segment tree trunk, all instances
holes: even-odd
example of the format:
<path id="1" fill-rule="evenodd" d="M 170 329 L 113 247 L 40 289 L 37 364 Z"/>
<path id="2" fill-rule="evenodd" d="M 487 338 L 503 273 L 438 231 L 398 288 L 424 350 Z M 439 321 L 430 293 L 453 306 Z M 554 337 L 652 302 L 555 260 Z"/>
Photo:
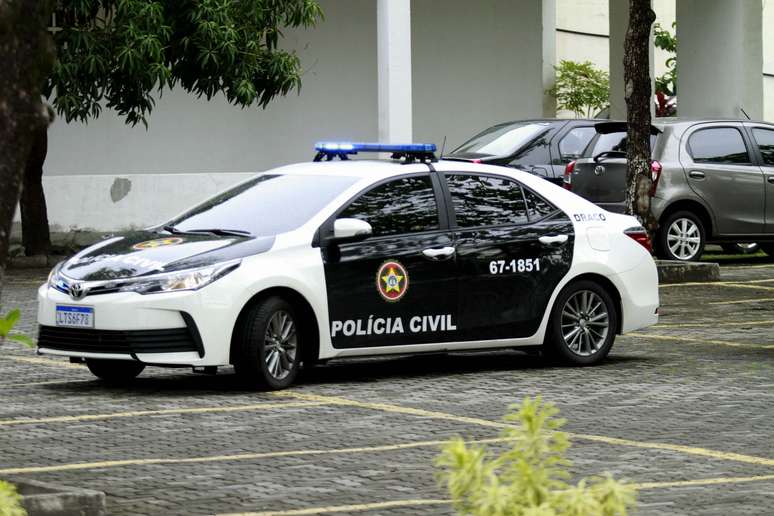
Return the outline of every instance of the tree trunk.
<path id="1" fill-rule="evenodd" d="M 43 167 L 47 152 L 47 140 L 48 124 L 37 127 L 33 138 L 33 142 L 25 170 L 20 202 L 23 244 L 26 256 L 45 255 L 49 253 L 51 246 L 46 204 L 42 183 Z M 49 123 L 53 120 L 53 111 L 48 107 Z"/>
<path id="2" fill-rule="evenodd" d="M 656 17 L 649 0 L 629 0 L 629 22 L 625 40 L 624 63 L 625 98 L 627 109 L 627 177 L 626 210 L 627 214 L 636 215 L 652 235 L 656 228 L 657 222 L 650 211 L 651 169 L 650 127 L 651 123 L 651 86 L 649 72 L 649 43 L 651 26 Z"/>
<path id="3" fill-rule="evenodd" d="M 53 61 L 53 43 L 46 29 L 50 14 L 50 0 L 0 0 L 0 91 L 0 180 L 0 292 L 1 296 L 5 268 L 8 256 L 10 228 L 19 197 L 26 163 L 33 144 L 34 134 L 41 126 L 46 127 L 46 114 L 41 97 L 41 91 Z"/>

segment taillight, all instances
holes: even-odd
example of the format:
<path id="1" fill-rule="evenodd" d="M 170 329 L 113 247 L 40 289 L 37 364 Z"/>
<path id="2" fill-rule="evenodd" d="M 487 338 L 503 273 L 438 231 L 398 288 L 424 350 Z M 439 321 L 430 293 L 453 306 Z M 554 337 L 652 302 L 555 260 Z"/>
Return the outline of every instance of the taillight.
<path id="1" fill-rule="evenodd" d="M 572 175 L 576 162 L 577 161 L 570 161 L 566 166 L 563 177 L 563 187 L 568 190 L 572 190 Z"/>
<path id="2" fill-rule="evenodd" d="M 639 226 L 637 227 L 632 227 L 625 230 L 624 233 L 644 247 L 648 252 L 652 252 L 652 246 L 650 238 L 646 230 L 643 227 Z"/>
<path id="3" fill-rule="evenodd" d="M 480 159 L 473 159 L 472 158 L 471 163 L 479 164 L 482 163 L 482 160 Z"/>
<path id="4" fill-rule="evenodd" d="M 663 168 L 659 161 L 653 160 L 651 163 L 651 176 L 652 184 L 649 193 L 650 196 L 654 196 Z"/>

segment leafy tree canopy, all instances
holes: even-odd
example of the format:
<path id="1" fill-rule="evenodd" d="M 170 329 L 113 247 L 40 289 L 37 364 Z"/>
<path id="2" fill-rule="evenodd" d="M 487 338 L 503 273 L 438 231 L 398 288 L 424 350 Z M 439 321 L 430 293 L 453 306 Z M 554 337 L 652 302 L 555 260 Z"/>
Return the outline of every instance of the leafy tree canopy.
<path id="1" fill-rule="evenodd" d="M 603 70 L 597 69 L 589 60 L 581 63 L 567 60 L 562 60 L 559 65 L 555 67 L 556 73 L 556 81 L 554 87 L 547 92 L 557 99 L 557 108 L 574 112 L 578 116 L 592 117 L 595 111 L 598 111 L 607 105 L 609 100 L 609 74 Z"/>
<path id="2" fill-rule="evenodd" d="M 278 48 L 283 29 L 312 26 L 323 17 L 321 9 L 316 0 L 58 0 L 55 14 L 54 39 L 58 57 L 44 90 L 58 113 L 68 121 L 97 118 L 103 106 L 117 111 L 130 124 L 147 123 L 146 118 L 154 106 L 154 94 L 179 84 L 186 91 L 209 99 L 221 91 L 230 103 L 243 107 L 257 104 L 264 108 L 274 97 L 300 88 L 301 69 L 299 57 L 294 52 Z"/>
<path id="3" fill-rule="evenodd" d="M 677 38 L 671 31 L 662 27 L 659 23 L 654 23 L 654 46 L 671 54 L 667 59 L 665 63 L 667 70 L 663 75 L 655 78 L 655 83 L 656 91 L 662 93 L 667 96 L 672 96 L 676 95 L 677 78 L 677 64 L 676 60 L 677 44 Z M 676 29 L 676 22 L 672 22 L 672 30 Z"/>

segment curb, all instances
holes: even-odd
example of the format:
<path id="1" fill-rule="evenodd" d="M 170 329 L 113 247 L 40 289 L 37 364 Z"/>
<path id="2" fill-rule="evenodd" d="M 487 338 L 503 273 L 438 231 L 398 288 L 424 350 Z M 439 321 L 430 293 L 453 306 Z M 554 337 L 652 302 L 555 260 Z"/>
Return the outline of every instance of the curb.
<path id="1" fill-rule="evenodd" d="M 656 263 L 658 272 L 659 284 L 683 283 L 688 282 L 699 282 L 720 281 L 720 269 L 718 263 L 702 262 L 688 262 L 665 260 L 656 260 Z"/>
<path id="2" fill-rule="evenodd" d="M 27 481 L 12 481 L 22 497 L 22 505 L 30 516 L 103 516 L 107 514 L 105 496 L 103 492 L 92 490 L 61 486 L 53 484 L 29 480 Z"/>

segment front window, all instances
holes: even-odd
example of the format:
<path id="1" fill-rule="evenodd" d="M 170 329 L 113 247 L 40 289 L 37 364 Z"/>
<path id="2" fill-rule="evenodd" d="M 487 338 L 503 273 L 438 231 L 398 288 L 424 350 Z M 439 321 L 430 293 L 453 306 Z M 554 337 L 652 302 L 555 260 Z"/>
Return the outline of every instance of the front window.
<path id="1" fill-rule="evenodd" d="M 536 140 L 550 130 L 551 126 L 546 122 L 533 123 L 505 124 L 494 126 L 480 133 L 454 150 L 451 154 L 466 158 L 476 158 L 492 156 L 510 156 L 526 145 Z"/>
<path id="2" fill-rule="evenodd" d="M 294 175 L 262 174 L 208 200 L 168 223 L 180 232 L 205 229 L 228 229 L 248 232 L 255 236 L 272 236 L 296 229 L 305 223 L 336 197 L 357 181 L 356 177 L 323 175 Z"/>

